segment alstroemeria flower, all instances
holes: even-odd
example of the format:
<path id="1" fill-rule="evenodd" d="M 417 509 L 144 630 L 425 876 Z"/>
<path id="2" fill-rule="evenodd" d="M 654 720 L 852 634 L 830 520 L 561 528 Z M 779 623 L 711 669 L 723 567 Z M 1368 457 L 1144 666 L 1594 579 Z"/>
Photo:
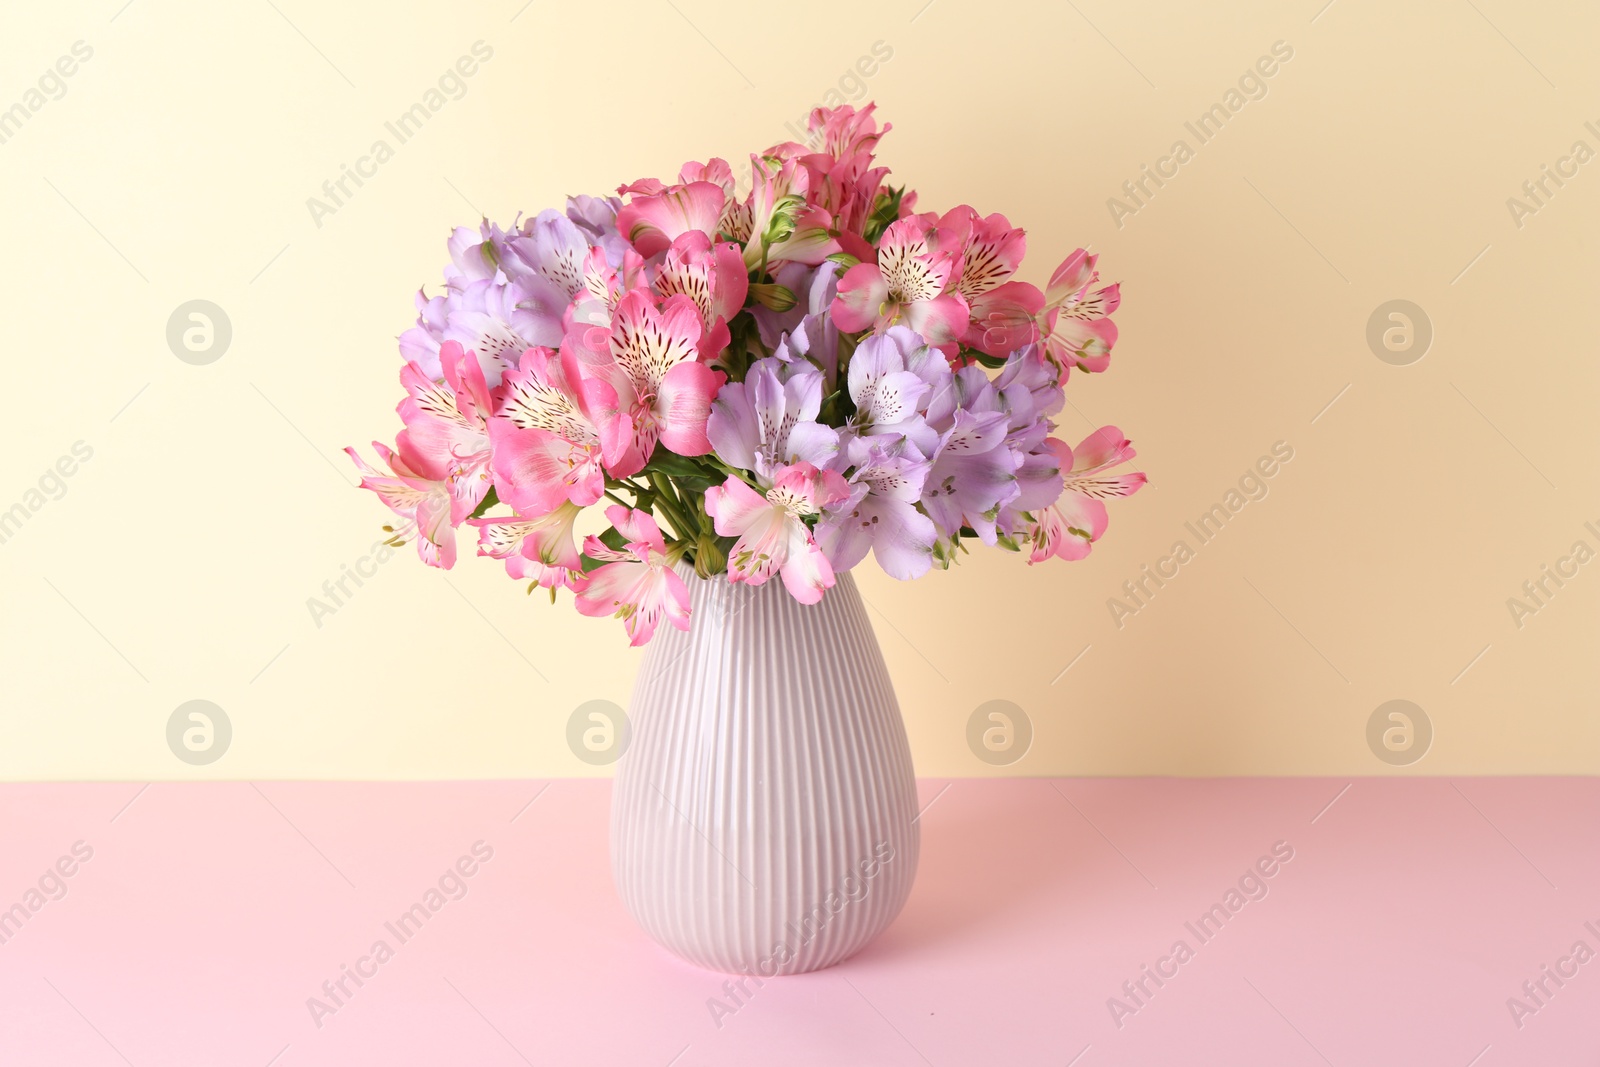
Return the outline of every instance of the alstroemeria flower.
<path id="1" fill-rule="evenodd" d="M 1038 338 L 1038 326 L 1035 319 L 1044 306 L 1044 296 L 1034 285 L 1010 280 L 1026 255 L 1025 231 L 1012 227 L 1006 217 L 997 213 L 983 218 L 966 205 L 946 213 L 940 220 L 940 227 L 961 238 L 960 270 L 952 289 L 967 301 L 970 319 L 962 339 L 964 344 L 994 356 L 1003 357 Z"/>
<path id="2" fill-rule="evenodd" d="M 1008 538 L 1008 547 L 1014 547 L 1014 537 L 1027 526 L 1029 514 L 1054 502 L 1062 492 L 1063 478 L 1058 456 L 1047 440 L 1054 425 L 1049 417 L 1060 411 L 1066 401 L 1054 367 L 1043 358 L 1037 347 L 1029 345 L 1013 353 L 993 383 L 1001 409 L 1007 412 L 1009 431 L 1003 443 L 1018 460 L 1015 476 L 1018 493 L 1003 505 L 995 524 Z"/>
<path id="3" fill-rule="evenodd" d="M 879 332 L 902 321 L 935 346 L 953 346 L 967 330 L 969 308 L 963 296 L 945 289 L 957 269 L 956 252 L 940 248 L 940 234 L 932 216 L 911 216 L 891 223 L 880 240 L 876 263 L 862 262 L 850 268 L 840 281 L 832 312 L 836 324 L 847 333 L 871 328 Z"/>
<path id="4" fill-rule="evenodd" d="M 405 426 L 396 442 L 402 454 L 421 458 L 429 469 L 444 471 L 451 498 L 451 525 L 459 525 L 482 501 L 491 485 L 489 470 L 491 450 L 486 421 L 493 407 L 485 377 L 474 355 L 452 340 L 440 348 L 445 382 L 431 380 L 417 363 L 409 363 L 402 369 L 401 380 L 409 395 L 397 408 Z"/>
<path id="5" fill-rule="evenodd" d="M 992 356 L 1004 357 L 1037 341 L 1040 335 L 1039 317 L 1046 299 L 1038 287 L 1025 282 L 1009 281 L 972 298 L 969 308 L 970 321 L 962 343 Z"/>
<path id="6" fill-rule="evenodd" d="M 849 104 L 830 109 L 815 108 L 809 118 L 808 125 L 814 137 L 820 140 L 819 150 L 839 161 L 859 158 L 871 159 L 878 143 L 892 128 L 892 124 L 884 123 L 880 129 L 874 116 L 875 104 L 869 103 L 859 111 Z"/>
<path id="7" fill-rule="evenodd" d="M 745 247 L 744 258 L 746 265 L 753 269 L 764 263 L 771 264 L 789 261 L 817 265 L 841 250 L 833 217 L 827 209 L 813 202 L 810 195 L 809 171 L 797 160 L 774 161 L 753 155 L 752 160 L 753 187 L 750 196 L 751 233 Z"/>
<path id="8" fill-rule="evenodd" d="M 1064 488 L 1058 501 L 1037 514 L 1028 536 L 1032 543 L 1029 563 L 1037 563 L 1054 556 L 1071 561 L 1086 557 L 1109 523 L 1103 500 L 1131 495 L 1147 482 L 1143 472 L 1106 476 L 1105 471 L 1133 459 L 1137 453 L 1116 426 L 1105 426 L 1091 434 L 1075 448 L 1068 448 L 1062 440 L 1051 438 L 1047 443 L 1055 453 L 1064 476 Z"/>
<path id="9" fill-rule="evenodd" d="M 742 202 L 736 198 L 736 183 L 731 166 L 722 158 L 713 158 L 705 163 L 695 162 L 686 162 L 679 172 L 679 181 L 682 185 L 704 180 L 718 185 L 724 190 L 725 200 L 723 212 L 717 223 L 716 231 L 731 241 L 743 245 L 749 238 L 751 227 L 751 216 L 748 201 Z"/>
<path id="10" fill-rule="evenodd" d="M 573 503 L 564 503 L 549 514 L 533 518 L 518 515 L 489 517 L 466 520 L 479 531 L 479 554 L 503 560 L 510 578 L 530 580 L 545 588 L 575 587 L 582 574 L 581 556 L 575 538 L 575 519 L 583 510 Z"/>
<path id="11" fill-rule="evenodd" d="M 850 425 L 857 434 L 896 434 L 910 437 L 918 450 L 928 455 L 936 448 L 939 434 L 922 415 L 942 378 L 949 378 L 948 368 L 944 358 L 928 348 L 921 337 L 905 327 L 890 327 L 886 332 L 863 339 L 848 363 L 847 386 L 856 409 Z"/>
<path id="12" fill-rule="evenodd" d="M 851 468 L 849 497 L 829 508 L 825 519 L 816 526 L 815 538 L 836 570 L 846 570 L 861 562 L 870 549 L 885 572 L 902 581 L 919 577 L 931 568 L 938 532 L 932 520 L 917 508 L 931 465 L 905 438 L 854 438 L 847 443 L 838 462 Z"/>
<path id="13" fill-rule="evenodd" d="M 705 429 L 711 402 L 725 377 L 696 359 L 702 328 L 699 309 L 688 296 L 670 296 L 657 307 L 653 295 L 647 290 L 631 290 L 619 301 L 609 334 L 611 362 L 594 367 L 592 372 L 609 383 L 617 396 L 614 405 L 600 415 L 600 431 L 607 470 L 615 477 L 626 477 L 638 472 L 647 462 L 658 441 L 681 456 L 700 456 L 712 451 Z"/>
<path id="14" fill-rule="evenodd" d="M 1017 472 L 1022 460 L 1005 445 L 1011 424 L 998 392 L 980 366 L 969 365 L 954 373 L 949 388 L 932 398 L 927 415 L 930 424 L 942 431 L 941 441 L 932 455 L 933 463 L 920 504 L 946 537 L 955 536 L 963 526 L 971 527 L 986 544 L 996 540 L 996 520 L 1003 506 L 1018 494 Z"/>
<path id="15" fill-rule="evenodd" d="M 778 573 L 792 596 L 802 604 L 815 604 L 835 581 L 832 565 L 814 539 L 804 517 L 818 514 L 825 508 L 848 495 L 848 487 L 838 473 L 800 461 L 777 472 L 773 485 L 763 496 L 737 477 L 707 490 L 704 503 L 719 535 L 739 538 L 728 555 L 729 581 L 760 585 Z"/>
<path id="16" fill-rule="evenodd" d="M 435 380 L 443 379 L 443 371 L 439 354 L 448 322 L 449 304 L 445 296 L 426 297 L 424 289 L 419 289 L 413 298 L 418 314 L 416 324 L 403 332 L 398 338 L 399 350 L 405 362 L 418 364 L 426 376 Z"/>
<path id="17" fill-rule="evenodd" d="M 443 269 L 447 284 L 451 289 L 462 290 L 477 281 L 490 281 L 503 285 L 517 275 L 517 261 L 510 253 L 512 237 L 498 225 L 484 218 L 478 231 L 465 227 L 456 227 L 447 242 L 451 263 Z"/>
<path id="18" fill-rule="evenodd" d="M 617 215 L 617 225 L 621 233 L 644 258 L 649 258 L 667 249 L 675 239 L 687 232 L 701 232 L 709 238 L 715 238 L 728 198 L 722 186 L 712 181 L 697 180 L 643 194 L 635 193 Z M 625 185 L 620 191 L 631 191 Z"/>
<path id="19" fill-rule="evenodd" d="M 418 553 L 424 564 L 449 570 L 456 561 L 455 527 L 451 524 L 452 498 L 445 479 L 447 472 L 430 466 L 422 457 L 408 454 L 403 444 L 399 454 L 375 440 L 372 447 L 392 473 L 385 474 L 368 465 L 353 448 L 345 448 L 361 475 L 360 487 L 372 491 L 397 515 L 409 521 L 401 532 L 416 532 Z"/>
<path id="20" fill-rule="evenodd" d="M 677 629 L 689 630 L 690 606 L 686 585 L 667 560 L 665 540 L 653 518 L 646 512 L 616 505 L 607 508 L 606 517 L 622 535 L 626 546 L 620 551 L 611 549 L 593 535 L 585 540 L 584 555 L 607 562 L 578 579 L 575 603 L 581 614 L 593 617 L 611 615 L 623 619 L 633 647 L 649 642 L 663 616 Z"/>
<path id="21" fill-rule="evenodd" d="M 839 431 L 817 422 L 823 391 L 822 373 L 808 363 L 787 363 L 775 357 L 765 357 L 751 365 L 743 382 L 728 382 L 717 392 L 705 430 L 717 456 L 731 466 L 754 472 L 767 485 L 783 467 L 800 460 L 820 467 L 838 450 Z"/>
<path id="22" fill-rule="evenodd" d="M 618 231 L 616 219 L 623 202 L 615 197 L 595 197 L 587 195 L 568 197 L 566 212 L 567 218 L 577 226 L 591 245 L 602 249 L 610 262 L 620 264 L 625 249 L 629 247 Z"/>
<path id="23" fill-rule="evenodd" d="M 701 359 L 708 362 L 720 354 L 729 342 L 728 322 L 743 306 L 748 290 L 748 277 L 739 247 L 731 242 L 712 245 L 710 237 L 693 230 L 674 240 L 656 274 L 654 289 L 663 297 L 681 295 L 690 298 L 699 310 L 704 328 L 699 350 Z"/>
<path id="24" fill-rule="evenodd" d="M 565 342 L 573 345 L 581 360 L 587 363 L 609 363 L 609 328 L 617 307 L 624 295 L 636 289 L 649 289 L 645 260 L 630 246 L 625 248 L 619 265 L 612 265 L 602 247 L 591 248 L 582 266 L 582 286 L 564 314 Z"/>
<path id="25" fill-rule="evenodd" d="M 1021 264 L 1026 252 L 1026 240 L 1024 231 L 1011 225 L 1004 215 L 997 213 L 982 218 L 971 206 L 962 205 L 946 213 L 940 220 L 940 226 L 960 240 L 960 269 L 953 289 L 969 302 L 1009 281 Z"/>
<path id="26" fill-rule="evenodd" d="M 836 366 L 838 329 L 828 313 L 836 293 L 840 269 L 838 263 L 827 261 L 815 266 L 791 261 L 778 264 L 769 271 L 774 282 L 790 291 L 796 297 L 794 306 L 783 311 L 775 311 L 756 302 L 748 309 L 757 326 L 761 344 L 773 351 L 782 344 L 785 336 L 799 331 L 807 320 L 822 323 L 831 334 L 833 346 L 831 359 L 818 350 L 817 361 L 831 377 L 833 372 L 829 366 Z M 815 330 L 807 330 L 815 337 L 821 337 Z"/>
<path id="27" fill-rule="evenodd" d="M 531 346 L 559 344 L 562 333 L 561 318 L 567 302 L 560 288 L 546 278 L 532 275 L 501 285 L 487 281 L 474 282 L 458 295 L 454 294 L 448 299 L 448 320 L 443 340 L 452 340 L 477 353 L 491 385 L 497 384 L 502 371 L 515 365 L 522 351 Z"/>
<path id="28" fill-rule="evenodd" d="M 593 246 L 586 232 L 564 214 L 552 209 L 540 213 L 527 227 L 527 233 L 513 242 L 514 251 L 529 268 L 556 285 L 569 301 L 584 288 L 583 267 Z"/>
<path id="29" fill-rule="evenodd" d="M 487 425 L 493 448 L 492 469 L 498 497 L 524 516 L 544 516 L 568 501 L 583 507 L 598 501 L 605 489 L 601 439 L 596 419 L 616 405 L 615 392 L 604 382 L 585 375 L 575 356 L 565 347 L 558 353 L 538 346 L 525 351 L 517 369 L 506 374 L 501 402 Z"/>
<path id="30" fill-rule="evenodd" d="M 764 155 L 780 161 L 796 160 L 804 166 L 808 175 L 807 204 L 823 209 L 833 220 L 832 228 L 841 236 L 860 236 L 873 209 L 887 168 L 873 166 L 873 157 L 878 140 L 892 127 L 886 123 L 880 130 L 873 115 L 874 105 L 869 104 L 859 111 L 848 104 L 834 109 L 817 108 L 809 115 L 807 143 L 788 142 L 769 149 Z"/>
<path id="31" fill-rule="evenodd" d="M 1087 373 L 1103 372 L 1109 365 L 1111 352 L 1119 332 L 1109 317 L 1120 305 L 1120 287 L 1118 283 L 1089 292 L 1099 276 L 1095 268 L 1098 257 L 1079 248 L 1061 264 L 1053 274 L 1045 292 L 1045 309 L 1041 324 L 1041 335 L 1046 355 L 1057 365 L 1064 383 L 1073 366 Z"/>

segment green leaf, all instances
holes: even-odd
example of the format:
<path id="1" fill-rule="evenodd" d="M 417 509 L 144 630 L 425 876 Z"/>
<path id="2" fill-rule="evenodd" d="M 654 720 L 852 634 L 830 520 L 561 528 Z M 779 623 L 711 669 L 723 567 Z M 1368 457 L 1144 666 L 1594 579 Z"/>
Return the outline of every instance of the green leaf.
<path id="1" fill-rule="evenodd" d="M 884 231 L 898 218 L 901 203 L 905 190 L 903 186 L 899 188 L 889 187 L 879 193 L 877 202 L 864 227 L 864 237 L 875 245 Z"/>
<path id="2" fill-rule="evenodd" d="M 470 515 L 471 518 L 480 518 L 490 509 L 499 504 L 499 500 L 495 488 L 491 485 L 483 499 Z"/>
<path id="3" fill-rule="evenodd" d="M 645 468 L 646 471 L 656 471 L 674 478 L 701 476 L 706 474 L 706 468 L 692 458 L 681 456 L 658 444 Z"/>
<path id="4" fill-rule="evenodd" d="M 703 496 L 706 490 L 716 485 L 722 484 L 722 480 L 714 480 L 708 477 L 698 476 L 694 477 L 686 477 L 674 478 L 674 483 L 686 503 Z"/>

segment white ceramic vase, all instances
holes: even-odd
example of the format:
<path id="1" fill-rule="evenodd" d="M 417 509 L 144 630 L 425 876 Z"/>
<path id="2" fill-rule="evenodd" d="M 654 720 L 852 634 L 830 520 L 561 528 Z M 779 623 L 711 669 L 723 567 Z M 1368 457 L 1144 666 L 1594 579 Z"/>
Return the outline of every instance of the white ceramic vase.
<path id="1" fill-rule="evenodd" d="M 713 970 L 762 976 L 805 972 L 833 965 L 860 950 L 893 920 L 909 895 L 918 862 L 917 802 L 912 762 L 897 700 L 860 596 L 848 572 L 813 606 L 796 603 L 777 578 L 757 587 L 731 584 L 721 575 L 705 581 L 681 566 L 692 601 L 692 627 L 685 633 L 663 623 L 646 649 L 629 711 L 632 738 L 617 767 L 612 813 L 612 858 L 615 881 L 625 906 L 650 936 L 683 959 Z"/>

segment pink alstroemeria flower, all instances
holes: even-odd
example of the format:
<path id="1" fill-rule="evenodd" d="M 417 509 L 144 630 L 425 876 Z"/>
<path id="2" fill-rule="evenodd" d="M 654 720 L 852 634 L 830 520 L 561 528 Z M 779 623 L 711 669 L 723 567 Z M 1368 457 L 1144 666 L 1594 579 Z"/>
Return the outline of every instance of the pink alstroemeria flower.
<path id="1" fill-rule="evenodd" d="M 876 205 L 877 195 L 889 168 L 873 166 L 876 144 L 892 127 L 886 123 L 880 129 L 873 115 L 875 105 L 869 104 L 859 111 L 848 105 L 833 109 L 818 108 L 811 115 L 808 123 L 810 152 L 800 156 L 810 175 L 809 201 L 826 209 L 835 218 L 834 228 L 844 233 L 860 235 Z M 801 146 L 781 146 L 790 150 Z"/>
<path id="2" fill-rule="evenodd" d="M 538 346 L 524 351 L 517 369 L 506 373 L 501 403 L 488 423 L 488 434 L 494 450 L 491 465 L 498 496 L 525 517 L 547 515 L 566 501 L 583 507 L 597 502 L 605 490 L 601 443 L 597 420 L 601 412 L 615 407 L 616 394 L 605 382 L 587 376 L 570 349 L 564 346 L 559 353 Z"/>
<path id="3" fill-rule="evenodd" d="M 619 300 L 609 334 L 610 362 L 591 368 L 615 391 L 615 402 L 600 414 L 600 435 L 607 470 L 618 479 L 639 472 L 648 461 L 658 441 L 681 456 L 700 456 L 712 451 L 705 428 L 714 396 L 726 377 L 697 359 L 702 329 L 700 310 L 689 296 L 670 296 L 658 306 L 649 290 L 631 290 Z"/>
<path id="4" fill-rule="evenodd" d="M 608 362 L 609 327 L 619 302 L 626 293 L 636 289 L 648 289 L 649 283 L 645 261 L 631 246 L 625 249 L 620 267 L 611 265 L 603 249 L 598 246 L 591 249 L 582 266 L 582 287 L 564 313 L 565 342 L 573 345 L 581 360 L 587 363 Z M 596 332 L 592 343 L 588 336 L 591 330 Z"/>
<path id="5" fill-rule="evenodd" d="M 468 523 L 479 530 L 479 554 L 503 560 L 509 575 L 515 579 L 528 579 L 545 588 L 575 587 L 582 574 L 581 556 L 575 540 L 575 521 L 582 509 L 569 501 L 546 515 L 534 518 L 517 515 L 469 519 Z"/>
<path id="6" fill-rule="evenodd" d="M 375 440 L 372 448 L 393 473 L 385 474 L 368 465 L 353 448 L 345 448 L 361 475 L 360 487 L 374 492 L 397 515 L 408 521 L 399 531 L 400 537 L 416 533 L 418 554 L 425 564 L 443 569 L 453 568 L 457 553 L 454 527 L 451 522 L 452 499 L 443 470 L 430 467 L 424 458 L 410 454 L 403 441 L 399 454 Z"/>
<path id="7" fill-rule="evenodd" d="M 752 223 L 748 198 L 742 202 L 736 198 L 736 184 L 732 169 L 728 162 L 720 158 L 714 158 L 704 163 L 694 162 L 685 163 L 679 174 L 680 183 L 687 184 L 699 181 L 711 182 L 720 186 L 725 193 L 725 205 L 715 231 L 741 245 L 749 239 Z"/>
<path id="8" fill-rule="evenodd" d="M 797 262 L 815 266 L 841 250 L 832 214 L 811 197 L 809 172 L 800 160 L 792 159 L 777 162 L 752 155 L 752 191 L 749 197 L 751 232 L 744 251 L 745 265 L 753 269 L 764 263 Z M 855 249 L 865 254 L 865 246 Z"/>
<path id="9" fill-rule="evenodd" d="M 1120 304 L 1120 286 L 1116 283 L 1089 293 L 1089 287 L 1100 278 L 1095 268 L 1098 257 L 1080 248 L 1070 255 L 1053 273 L 1046 290 L 1041 332 L 1045 353 L 1059 368 L 1061 381 L 1065 382 L 1073 366 L 1087 373 L 1099 373 L 1107 369 L 1118 332 L 1110 317 Z"/>
<path id="10" fill-rule="evenodd" d="M 679 236 L 668 250 L 656 275 L 655 290 L 663 297 L 680 295 L 689 297 L 699 310 L 704 328 L 699 348 L 700 359 L 709 362 L 727 347 L 730 335 L 727 323 L 743 306 L 748 290 L 748 278 L 739 245 L 725 242 L 713 246 L 709 237 L 697 230 Z"/>
<path id="11" fill-rule="evenodd" d="M 396 442 L 401 454 L 419 457 L 427 469 L 442 471 L 451 497 L 450 524 L 459 525 L 482 501 L 491 485 L 489 469 L 491 447 L 485 421 L 494 404 L 476 355 L 450 340 L 441 346 L 440 357 L 446 381 L 430 380 L 417 362 L 404 365 L 400 378 L 408 393 L 397 409 L 405 425 Z"/>
<path id="12" fill-rule="evenodd" d="M 1029 564 L 1054 557 L 1075 561 L 1086 557 L 1109 523 L 1103 500 L 1131 495 L 1148 481 L 1144 472 L 1105 476 L 1106 471 L 1136 457 L 1136 451 L 1116 426 L 1105 426 L 1091 434 L 1075 448 L 1069 448 L 1060 440 L 1052 437 L 1045 443 L 1056 455 L 1065 482 L 1057 502 L 1037 514 L 1028 536 L 1032 543 Z"/>
<path id="13" fill-rule="evenodd" d="M 849 496 L 849 487 L 837 472 L 819 469 L 807 462 L 797 462 L 782 469 L 764 496 L 736 477 L 706 491 L 704 503 L 719 535 L 738 537 L 728 557 L 729 581 L 760 585 L 778 572 L 791 595 L 802 604 L 815 604 L 835 581 L 833 569 L 804 519 Z"/>
<path id="14" fill-rule="evenodd" d="M 639 189 L 617 215 L 618 230 L 640 254 L 647 259 L 667 249 L 675 239 L 687 232 L 700 232 L 714 239 L 728 201 L 728 193 L 715 181 L 698 180 L 668 187 L 659 187 L 660 183 L 648 180 L 620 188 L 619 193 Z M 658 191 L 644 192 L 653 186 L 658 187 Z"/>
<path id="15" fill-rule="evenodd" d="M 831 109 L 815 108 L 810 117 L 809 126 L 814 138 L 820 140 L 820 151 L 838 160 L 845 161 L 858 158 L 871 159 L 878 143 L 892 128 L 892 124 L 885 122 L 880 129 L 874 116 L 875 103 L 869 103 L 859 111 L 849 104 Z"/>
<path id="16" fill-rule="evenodd" d="M 687 587 L 668 561 L 664 538 L 650 513 L 615 504 L 606 510 L 607 519 L 622 534 L 626 545 L 621 551 L 613 550 L 592 535 L 585 540 L 584 555 L 607 562 L 578 579 L 575 604 L 580 613 L 593 617 L 612 615 L 622 619 L 633 647 L 649 642 L 663 616 L 677 629 L 689 630 L 690 607 Z"/>
<path id="17" fill-rule="evenodd" d="M 960 271 L 951 288 L 968 302 L 970 319 L 962 339 L 964 344 L 1000 358 L 1038 339 L 1037 318 L 1045 303 L 1044 295 L 1034 285 L 1010 280 L 1025 258 L 1026 234 L 998 213 L 983 218 L 969 206 L 960 206 L 941 217 L 939 226 L 962 239 Z"/>
<path id="18" fill-rule="evenodd" d="M 848 333 L 871 328 L 879 332 L 902 321 L 937 348 L 953 347 L 967 330 L 969 309 L 966 299 L 956 292 L 945 292 L 958 267 L 959 244 L 954 251 L 942 247 L 945 237 L 930 214 L 899 219 L 888 227 L 880 241 L 876 263 L 862 262 L 850 268 L 841 279 L 831 313 L 837 326 Z"/>

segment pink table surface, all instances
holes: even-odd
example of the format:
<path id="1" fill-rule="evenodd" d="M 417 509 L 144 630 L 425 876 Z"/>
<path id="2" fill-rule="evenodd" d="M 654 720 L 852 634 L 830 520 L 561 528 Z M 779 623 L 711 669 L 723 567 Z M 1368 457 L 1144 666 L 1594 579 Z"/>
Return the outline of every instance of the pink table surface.
<path id="1" fill-rule="evenodd" d="M 1569 1065 L 1600 1063 L 1600 961 L 1574 945 L 1600 952 L 1600 781 L 1587 779 L 1404 779 L 922 781 L 923 849 L 917 887 L 899 920 L 862 954 L 834 969 L 728 992 L 724 978 L 674 960 L 632 924 L 611 888 L 607 848 L 609 782 L 89 784 L 0 786 L 0 909 L 22 904 L 0 947 L 0 1064 L 90 1067 L 605 1064 L 651 1067 L 725 1065 L 1372 1065 Z M 388 927 L 476 846 L 493 854 L 438 897 L 439 909 L 403 942 Z M 1282 861 L 1204 942 L 1190 927 L 1276 845 Z M 356 966 L 370 974 L 335 1002 L 322 988 Z M 1148 964 L 1172 976 L 1133 989 Z M 382 964 L 367 956 L 380 939 L 393 951 Z M 1191 951 L 1181 964 L 1168 955 L 1180 939 Z"/>

